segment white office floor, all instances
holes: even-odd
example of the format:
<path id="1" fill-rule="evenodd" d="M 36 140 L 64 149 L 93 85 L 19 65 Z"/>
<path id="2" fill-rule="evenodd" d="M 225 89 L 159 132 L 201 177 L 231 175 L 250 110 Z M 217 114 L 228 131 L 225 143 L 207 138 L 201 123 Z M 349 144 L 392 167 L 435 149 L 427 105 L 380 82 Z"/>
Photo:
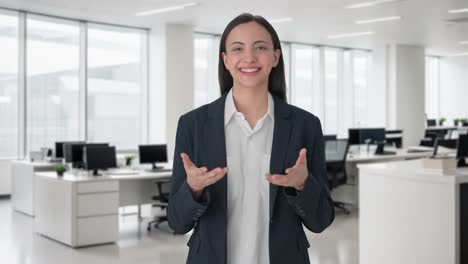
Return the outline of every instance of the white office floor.
<path id="1" fill-rule="evenodd" d="M 170 233 L 167 224 L 162 224 L 160 230 L 155 229 L 148 233 L 146 229 L 146 220 L 139 224 L 135 215 L 121 217 L 120 230 L 120 238 L 118 243 L 99 246 L 74 249 L 68 247 L 34 233 L 34 227 L 33 218 L 16 212 L 12 210 L 10 200 L 6 199 L 0 199 L 0 263 L 13 264 L 98 264 L 105 263 L 134 264 L 185 263 L 186 255 L 188 251 L 186 244 L 189 235 L 179 235 L 175 236 Z M 353 264 L 358 264 L 358 212 L 354 210 L 350 216 L 337 212 L 335 221 L 331 227 L 321 234 L 314 234 L 308 231 L 306 233 L 309 239 L 311 246 L 309 250 L 311 264 L 336 264 L 340 263 Z"/>

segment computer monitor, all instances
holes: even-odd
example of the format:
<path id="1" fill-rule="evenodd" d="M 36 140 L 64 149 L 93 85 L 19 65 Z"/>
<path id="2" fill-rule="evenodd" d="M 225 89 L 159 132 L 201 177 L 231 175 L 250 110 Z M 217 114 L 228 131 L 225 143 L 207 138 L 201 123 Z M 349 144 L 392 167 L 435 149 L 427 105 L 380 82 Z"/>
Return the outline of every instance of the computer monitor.
<path id="1" fill-rule="evenodd" d="M 362 129 L 351 128 L 349 129 L 348 130 L 348 141 L 350 145 L 357 145 L 361 144 L 360 139 L 360 130 Z"/>
<path id="2" fill-rule="evenodd" d="M 140 164 L 149 163 L 153 164 L 152 169 L 154 170 L 162 168 L 162 167 L 155 166 L 157 162 L 167 162 L 167 145 L 163 144 L 159 144 L 161 145 L 139 145 L 139 154 Z"/>
<path id="3" fill-rule="evenodd" d="M 427 119 L 427 127 L 436 126 L 436 119 Z"/>
<path id="4" fill-rule="evenodd" d="M 69 143 L 85 144 L 85 141 L 63 141 L 59 142 L 55 142 L 55 158 L 64 158 L 64 144 Z"/>
<path id="5" fill-rule="evenodd" d="M 72 167 L 77 168 L 83 168 L 84 163 L 83 160 L 83 148 L 86 146 L 107 146 L 110 144 L 106 143 L 65 143 L 64 146 L 64 152 L 65 162 L 70 163 L 72 163 Z"/>
<path id="6" fill-rule="evenodd" d="M 458 167 L 465 167 L 468 165 L 467 164 L 464 159 L 468 157 L 468 134 L 464 134 L 466 135 L 459 135 L 458 139 L 457 150 L 456 158 L 458 159 Z"/>
<path id="7" fill-rule="evenodd" d="M 360 134 L 360 144 L 367 143 L 372 144 L 376 144 L 383 143 L 385 140 L 385 128 L 364 128 L 366 129 L 361 129 Z"/>
<path id="8" fill-rule="evenodd" d="M 436 156 L 438 151 L 438 147 L 440 146 L 451 149 L 456 149 L 458 140 L 456 139 L 443 139 L 437 138 L 435 142 L 433 155 L 434 157 Z"/>
<path id="9" fill-rule="evenodd" d="M 93 170 L 93 175 L 95 176 L 99 175 L 97 170 L 105 170 L 109 168 L 113 168 L 117 167 L 115 146 L 106 146 L 86 145 L 83 149 L 83 154 L 84 166 L 86 170 Z"/>

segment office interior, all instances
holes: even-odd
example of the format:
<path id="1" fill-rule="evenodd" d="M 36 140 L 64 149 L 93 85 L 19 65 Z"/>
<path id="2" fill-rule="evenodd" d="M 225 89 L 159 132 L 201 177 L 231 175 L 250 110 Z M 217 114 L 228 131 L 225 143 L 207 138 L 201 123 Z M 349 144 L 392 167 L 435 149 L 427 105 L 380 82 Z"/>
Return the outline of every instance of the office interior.
<path id="1" fill-rule="evenodd" d="M 468 171 L 465 160 L 468 150 L 467 72 L 468 68 L 468 2 L 463 0 L 403 0 L 257 1 L 110 1 L 0 0 L 0 253 L 3 263 L 186 263 L 189 234 L 174 234 L 167 224 L 166 214 L 177 123 L 182 114 L 213 101 L 220 96 L 217 76 L 220 35 L 228 22 L 240 13 L 247 12 L 264 16 L 278 32 L 285 64 L 288 103 L 302 108 L 321 118 L 326 148 L 327 180 L 335 205 L 336 219 L 328 229 L 318 235 L 307 230 L 310 263 L 468 263 Z"/>

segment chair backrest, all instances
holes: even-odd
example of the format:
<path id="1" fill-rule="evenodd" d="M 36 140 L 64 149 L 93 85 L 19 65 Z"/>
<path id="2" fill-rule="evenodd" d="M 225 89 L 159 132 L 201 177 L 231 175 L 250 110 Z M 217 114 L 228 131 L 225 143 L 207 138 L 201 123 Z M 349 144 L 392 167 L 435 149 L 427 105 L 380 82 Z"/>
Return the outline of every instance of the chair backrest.
<path id="1" fill-rule="evenodd" d="M 431 126 L 436 126 L 436 119 L 427 119 L 426 123 L 427 121 L 427 125 L 428 127 Z"/>
<path id="2" fill-rule="evenodd" d="M 336 139 L 334 140 L 329 140 L 325 141 L 325 151 L 326 161 L 329 162 L 345 162 L 348 151 L 349 146 L 348 141 L 347 139 Z"/>
<path id="3" fill-rule="evenodd" d="M 337 139 L 337 135 L 335 134 L 330 134 L 328 135 L 323 135 L 324 140 L 327 141 L 331 140 L 335 140 Z"/>

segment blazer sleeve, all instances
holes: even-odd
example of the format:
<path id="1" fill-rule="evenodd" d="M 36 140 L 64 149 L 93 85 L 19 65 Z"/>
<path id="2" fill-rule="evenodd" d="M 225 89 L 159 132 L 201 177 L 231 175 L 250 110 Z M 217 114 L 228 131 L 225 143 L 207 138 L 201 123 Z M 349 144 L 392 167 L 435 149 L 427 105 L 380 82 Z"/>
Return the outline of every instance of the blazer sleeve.
<path id="1" fill-rule="evenodd" d="M 303 190 L 299 192 L 290 187 L 284 189 L 288 201 L 298 216 L 301 217 L 304 226 L 312 232 L 319 233 L 326 229 L 333 221 L 335 216 L 334 207 L 326 182 L 326 167 L 324 143 L 320 120 L 315 118 L 313 127 L 314 131 L 314 137 L 312 146 L 306 146 L 307 150 L 307 165 L 309 170 L 309 174 Z"/>
<path id="2" fill-rule="evenodd" d="M 187 177 L 180 154 L 183 152 L 193 159 L 193 143 L 189 135 L 186 130 L 187 122 L 183 115 L 179 120 L 176 135 L 175 149 L 174 154 L 170 193 L 168 206 L 167 210 L 169 227 L 175 232 L 183 234 L 189 232 L 194 227 L 198 220 L 204 213 L 208 207 L 210 200 L 210 195 L 208 190 L 203 191 L 199 201 L 194 200 L 189 188 L 186 178 Z"/>

